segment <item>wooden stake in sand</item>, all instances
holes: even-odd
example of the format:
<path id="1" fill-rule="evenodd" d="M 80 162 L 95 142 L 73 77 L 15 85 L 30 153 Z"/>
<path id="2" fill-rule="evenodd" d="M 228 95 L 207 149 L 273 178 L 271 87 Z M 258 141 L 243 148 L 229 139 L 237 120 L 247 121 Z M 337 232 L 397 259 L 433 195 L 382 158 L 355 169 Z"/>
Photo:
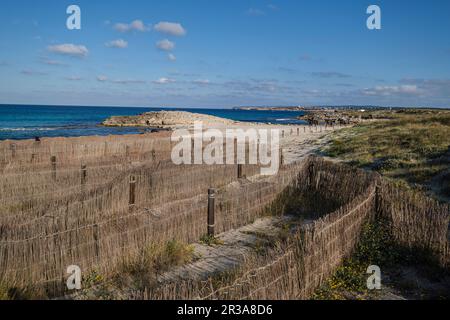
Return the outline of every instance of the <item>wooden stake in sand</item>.
<path id="1" fill-rule="evenodd" d="M 56 178 L 56 156 L 51 156 L 51 160 L 52 172 L 52 178 L 55 182 Z"/>
<path id="2" fill-rule="evenodd" d="M 83 187 L 86 183 L 87 171 L 87 166 L 85 164 L 81 164 L 81 184 Z"/>
<path id="3" fill-rule="evenodd" d="M 210 188 L 209 190 L 208 188 L 208 218 L 207 216 L 208 235 L 213 237 L 215 234 L 215 215 L 214 211 L 215 207 L 215 189 Z"/>
<path id="4" fill-rule="evenodd" d="M 242 164 L 238 164 L 237 169 L 237 175 L 238 179 L 244 178 L 243 177 L 243 166 Z"/>
<path id="5" fill-rule="evenodd" d="M 16 156 L 16 146 L 17 148 L 16 143 L 15 145 L 14 143 L 10 145 L 11 153 L 12 158 L 15 158 Z"/>
<path id="6" fill-rule="evenodd" d="M 135 205 L 135 195 L 136 183 L 136 179 L 134 175 L 132 175 L 131 177 L 130 175 L 129 190 L 129 206 L 132 207 Z"/>

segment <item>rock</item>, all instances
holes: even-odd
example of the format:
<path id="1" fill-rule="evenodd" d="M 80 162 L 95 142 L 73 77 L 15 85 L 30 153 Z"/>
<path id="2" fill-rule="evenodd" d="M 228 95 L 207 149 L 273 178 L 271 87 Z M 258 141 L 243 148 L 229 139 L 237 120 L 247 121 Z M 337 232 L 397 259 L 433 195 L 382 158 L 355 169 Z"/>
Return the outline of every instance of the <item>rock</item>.
<path id="1" fill-rule="evenodd" d="M 207 126 L 217 124 L 227 125 L 236 124 L 236 121 L 204 114 L 193 113 L 184 111 L 159 111 L 157 112 L 147 112 L 137 116 L 114 116 L 103 121 L 102 125 L 107 126 L 118 126 L 122 127 L 129 126 L 138 127 L 136 126 L 151 127 L 158 127 L 169 128 L 189 126 L 193 125 L 195 121 L 200 121 Z"/>

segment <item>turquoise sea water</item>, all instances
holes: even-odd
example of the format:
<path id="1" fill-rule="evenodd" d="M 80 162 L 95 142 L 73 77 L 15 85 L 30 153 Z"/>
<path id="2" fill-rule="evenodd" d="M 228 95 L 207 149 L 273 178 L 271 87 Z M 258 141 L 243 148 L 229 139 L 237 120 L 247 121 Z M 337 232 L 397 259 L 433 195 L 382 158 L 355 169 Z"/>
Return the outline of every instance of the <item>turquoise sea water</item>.
<path id="1" fill-rule="evenodd" d="M 100 123 L 105 119 L 111 116 L 130 115 L 137 115 L 148 111 L 171 110 L 179 110 L 207 114 L 239 121 L 288 124 L 303 123 L 294 118 L 303 114 L 303 112 L 281 111 L 265 111 L 222 109 L 163 109 L 147 108 L 125 107 L 101 107 L 69 106 L 44 106 L 22 105 L 0 105 L 0 140 L 11 139 L 28 139 L 36 137 L 63 137 L 97 135 L 124 134 L 140 133 L 144 129 L 134 128 L 113 128 L 100 126 Z"/>

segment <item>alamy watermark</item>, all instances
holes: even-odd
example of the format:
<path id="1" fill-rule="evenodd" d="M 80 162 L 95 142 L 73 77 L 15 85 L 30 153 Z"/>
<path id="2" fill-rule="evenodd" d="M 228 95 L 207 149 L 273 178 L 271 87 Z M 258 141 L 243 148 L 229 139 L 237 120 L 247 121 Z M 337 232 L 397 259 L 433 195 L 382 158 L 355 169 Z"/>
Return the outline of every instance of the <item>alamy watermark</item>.
<path id="1" fill-rule="evenodd" d="M 366 13 L 371 15 L 367 18 L 366 24 L 368 29 L 371 30 L 380 30 L 381 28 L 381 10 L 379 6 L 377 5 L 370 5 L 367 9 Z"/>
<path id="2" fill-rule="evenodd" d="M 177 143 L 172 147 L 171 158 L 173 163 L 178 165 L 185 164 L 205 164 L 210 165 L 231 164 L 242 164 L 261 165 L 260 171 L 261 175 L 274 175 L 278 173 L 280 162 L 280 143 L 279 138 L 280 134 L 279 129 L 252 128 L 244 129 L 239 128 L 233 129 L 211 129 L 203 130 L 203 126 L 202 122 L 195 122 L 193 132 L 191 132 L 187 129 L 182 129 L 174 130 L 171 137 L 171 141 Z"/>
<path id="3" fill-rule="evenodd" d="M 71 275 L 68 278 L 66 283 L 68 290 L 80 290 L 81 288 L 82 275 L 81 274 L 81 269 L 79 266 L 75 265 L 70 265 L 67 269 L 67 273 Z"/>
<path id="4" fill-rule="evenodd" d="M 367 269 L 367 274 L 371 274 L 370 275 L 367 280 L 367 288 L 370 290 L 380 290 L 381 288 L 381 270 L 379 266 L 375 265 L 370 265 Z"/>
<path id="5" fill-rule="evenodd" d="M 66 22 L 67 29 L 72 30 L 80 30 L 81 28 L 81 10 L 79 6 L 77 5 L 71 5 L 67 7 L 66 13 L 70 15 L 67 19 Z"/>

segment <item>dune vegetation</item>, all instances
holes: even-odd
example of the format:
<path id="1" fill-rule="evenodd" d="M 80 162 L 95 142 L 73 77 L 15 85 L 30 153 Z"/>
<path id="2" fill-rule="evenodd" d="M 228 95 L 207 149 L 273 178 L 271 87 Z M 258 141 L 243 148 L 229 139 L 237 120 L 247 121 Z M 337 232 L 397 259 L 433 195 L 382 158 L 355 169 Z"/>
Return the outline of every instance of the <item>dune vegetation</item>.
<path id="1" fill-rule="evenodd" d="M 401 184 L 413 188 L 422 190 L 437 198 L 449 202 L 450 195 L 450 110 L 415 110 L 411 109 L 391 112 L 385 111 L 383 117 L 391 119 L 365 122 L 351 128 L 344 129 L 332 134 L 331 143 L 323 150 L 328 156 L 341 159 L 356 166 L 374 170 L 389 178 L 396 180 Z"/>

